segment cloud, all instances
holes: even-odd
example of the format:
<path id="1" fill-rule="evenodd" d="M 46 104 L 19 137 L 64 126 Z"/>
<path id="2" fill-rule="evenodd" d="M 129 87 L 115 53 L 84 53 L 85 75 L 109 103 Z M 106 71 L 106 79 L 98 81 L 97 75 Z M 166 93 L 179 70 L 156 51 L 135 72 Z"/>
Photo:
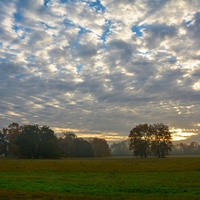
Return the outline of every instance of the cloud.
<path id="1" fill-rule="evenodd" d="M 200 4 L 198 1 L 176 1 L 118 0 L 84 1 L 79 0 L 73 1 L 63 1 L 57 0 L 45 1 L 39 0 L 35 1 L 15 0 L 8 1 L 2 0 L 0 4 L 0 69 L 1 121 L 0 126 L 4 127 L 13 122 L 47 125 L 52 126 L 56 130 L 73 130 L 82 135 L 92 135 L 118 139 L 126 137 L 131 129 L 139 123 L 155 123 L 162 122 L 171 127 L 184 129 L 189 131 L 195 128 L 197 134 L 200 129 L 195 124 L 199 124 L 199 79 L 200 75 L 199 66 L 199 12 L 198 8 Z M 198 138 L 198 135 L 191 135 L 186 138 Z"/>
<path id="2" fill-rule="evenodd" d="M 159 47 L 161 46 L 162 48 L 162 43 L 167 39 L 173 37 L 177 35 L 177 32 L 176 27 L 172 26 L 170 26 L 163 24 L 151 24 L 146 26 L 144 25 L 144 30 L 143 29 L 145 39 L 147 40 L 147 44 L 148 48 L 153 49 L 151 48 Z"/>
<path id="3" fill-rule="evenodd" d="M 200 30 L 200 12 L 196 12 L 194 15 L 192 20 L 190 21 L 186 21 L 185 23 L 187 34 L 192 41 L 193 46 L 197 49 L 198 49 L 199 41 L 200 43 L 199 39 L 198 34 Z"/>

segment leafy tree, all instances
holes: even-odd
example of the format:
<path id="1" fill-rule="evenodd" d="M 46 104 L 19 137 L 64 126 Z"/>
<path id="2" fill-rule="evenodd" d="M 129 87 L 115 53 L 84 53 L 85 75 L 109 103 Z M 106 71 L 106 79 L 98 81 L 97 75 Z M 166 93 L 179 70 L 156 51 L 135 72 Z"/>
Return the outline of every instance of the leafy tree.
<path id="1" fill-rule="evenodd" d="M 181 143 L 180 144 L 180 149 L 181 153 L 186 154 L 188 154 L 189 151 L 188 150 L 187 144 Z"/>
<path id="2" fill-rule="evenodd" d="M 138 125 L 130 131 L 129 138 L 129 149 L 133 151 L 134 155 L 138 156 L 139 155 L 142 157 L 146 157 L 148 153 L 152 153 L 155 155 L 159 157 L 165 157 L 171 149 L 172 141 L 171 133 L 170 132 L 168 126 L 165 125 L 161 123 L 159 124 L 150 125 L 146 124 L 142 124 Z"/>
<path id="3" fill-rule="evenodd" d="M 1 154 L 4 154 L 6 158 L 7 155 L 16 155 L 17 151 L 17 148 L 15 144 L 15 140 L 17 136 L 21 133 L 21 126 L 17 123 L 13 123 L 9 125 L 8 128 L 3 128 L 0 132 L 0 144 Z"/>
<path id="4" fill-rule="evenodd" d="M 94 157 L 106 157 L 111 156 L 111 152 L 108 143 L 107 145 L 107 141 L 105 139 L 97 138 L 91 138 L 89 142 L 91 143 L 93 150 L 94 153 Z"/>
<path id="5" fill-rule="evenodd" d="M 74 157 L 74 142 L 75 138 L 76 138 L 78 137 L 74 134 L 76 133 L 70 132 L 65 132 L 67 133 L 63 133 L 64 137 L 63 139 L 62 137 L 58 140 L 59 146 L 60 151 L 62 155 L 62 156 L 67 157 Z"/>
<path id="6" fill-rule="evenodd" d="M 94 156 L 92 147 L 90 143 L 82 138 L 78 138 L 75 134 L 71 132 L 66 132 L 68 133 L 64 133 L 64 138 L 60 138 L 59 141 L 59 146 L 62 156 L 67 157 L 92 157 Z"/>
<path id="7" fill-rule="evenodd" d="M 200 145 L 196 142 L 191 142 L 189 146 L 189 150 L 191 154 L 196 155 L 194 154 L 199 154 L 200 152 Z"/>
<path id="8" fill-rule="evenodd" d="M 149 131 L 149 127 L 148 124 L 141 124 L 139 125 L 138 125 L 130 131 L 129 138 L 130 143 L 129 145 L 129 149 L 132 150 L 134 155 L 137 156 L 143 157 L 147 157 L 147 155 L 149 151 L 150 142 L 151 134 Z"/>
<path id="9" fill-rule="evenodd" d="M 152 137 L 151 140 L 151 150 L 156 156 L 161 157 L 165 157 L 168 153 L 170 150 L 171 152 L 172 140 L 171 134 L 168 127 L 168 126 L 165 125 L 161 123 L 152 125 L 148 126 L 150 127 Z"/>
<path id="10" fill-rule="evenodd" d="M 130 151 L 128 146 L 128 142 L 126 139 L 125 141 L 121 141 L 116 143 L 113 143 L 110 148 L 111 148 L 111 154 L 114 156 L 126 156 L 131 155 L 131 151 Z"/>
<path id="11" fill-rule="evenodd" d="M 59 156 L 59 151 L 58 147 L 57 138 L 54 134 L 54 131 L 52 130 L 47 126 L 44 126 L 40 128 L 40 132 L 39 139 L 40 139 L 39 146 L 39 153 L 40 157 L 45 158 L 58 158 Z"/>
<path id="12" fill-rule="evenodd" d="M 7 130 L 6 129 L 2 129 L 2 132 L 0 129 L 0 152 L 1 156 L 3 154 L 6 158 L 8 154 L 8 145 Z"/>
<path id="13" fill-rule="evenodd" d="M 172 154 L 177 155 L 199 155 L 200 153 L 200 145 L 196 142 L 191 142 L 190 144 L 186 144 L 182 143 L 176 144 L 172 146 Z"/>
<path id="14" fill-rule="evenodd" d="M 18 152 L 20 157 L 23 158 L 39 158 L 39 151 L 40 137 L 39 139 L 40 131 L 41 131 L 38 125 L 37 124 L 35 125 L 26 125 L 22 126 L 22 130 L 21 134 L 17 136 L 16 140 L 16 144 L 18 147 Z"/>
<path id="15" fill-rule="evenodd" d="M 58 153 L 57 143 L 57 139 L 55 136 L 53 131 L 47 126 L 40 127 L 36 124 L 37 125 L 26 125 L 22 126 L 22 130 L 21 134 L 18 135 L 15 141 L 16 144 L 18 148 L 18 153 L 19 157 L 24 158 L 32 158 L 36 159 L 41 157 L 44 158 L 58 158 L 59 154 Z"/>
<path id="16" fill-rule="evenodd" d="M 74 142 L 74 156 L 77 157 L 94 157 L 94 155 L 92 147 L 90 143 L 82 138 L 76 138 Z"/>

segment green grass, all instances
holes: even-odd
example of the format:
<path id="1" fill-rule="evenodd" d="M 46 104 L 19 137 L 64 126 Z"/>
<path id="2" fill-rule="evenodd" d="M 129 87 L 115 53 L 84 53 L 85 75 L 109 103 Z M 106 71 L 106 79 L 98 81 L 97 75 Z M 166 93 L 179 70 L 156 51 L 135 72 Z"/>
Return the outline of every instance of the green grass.
<path id="1" fill-rule="evenodd" d="M 0 199 L 145 199 L 149 200 L 158 199 L 172 199 L 176 200 L 185 199 L 200 199 L 200 157 L 170 157 L 163 159 L 153 158 L 141 159 L 127 158 L 89 159 L 73 159 L 51 160 L 26 160 L 4 159 L 0 159 Z"/>

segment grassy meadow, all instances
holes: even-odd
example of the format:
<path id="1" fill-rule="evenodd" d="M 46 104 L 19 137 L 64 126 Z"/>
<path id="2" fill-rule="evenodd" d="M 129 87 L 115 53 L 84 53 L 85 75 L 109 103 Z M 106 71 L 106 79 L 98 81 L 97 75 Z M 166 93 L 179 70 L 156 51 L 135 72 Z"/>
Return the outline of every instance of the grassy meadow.
<path id="1" fill-rule="evenodd" d="M 123 199 L 143 199 L 152 200 L 156 199 L 183 200 L 195 200 L 200 199 L 200 157 L 169 157 L 164 159 L 152 158 L 143 159 L 137 158 L 119 158 L 89 159 L 71 159 L 49 160 L 31 160 L 9 159 L 0 159 L 0 199 L 74 199 Z"/>

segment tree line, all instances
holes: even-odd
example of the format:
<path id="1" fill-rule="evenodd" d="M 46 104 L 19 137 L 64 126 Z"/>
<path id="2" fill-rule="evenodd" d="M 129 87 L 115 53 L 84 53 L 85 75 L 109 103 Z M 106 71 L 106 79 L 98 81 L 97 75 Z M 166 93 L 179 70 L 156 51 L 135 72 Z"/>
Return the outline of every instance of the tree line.
<path id="1" fill-rule="evenodd" d="M 200 144 L 196 142 L 192 142 L 188 144 L 184 143 L 182 143 L 172 144 L 170 152 L 167 152 L 171 155 L 200 155 Z M 129 156 L 133 155 L 133 152 L 129 150 L 129 140 L 125 140 L 123 141 L 115 142 L 110 146 L 111 150 L 111 155 L 114 156 Z M 148 154 L 151 155 L 153 154 Z"/>
<path id="2" fill-rule="evenodd" d="M 57 137 L 53 130 L 47 126 L 40 126 L 36 124 L 34 125 L 20 125 L 17 123 L 11 123 L 7 128 L 3 128 L 0 132 L 0 155 L 4 155 L 5 157 L 10 156 L 14 156 L 20 158 L 38 159 L 39 158 L 48 158 L 71 157 L 105 157 L 111 155 L 110 148 L 105 139 L 97 138 L 93 138 L 86 140 L 82 138 L 78 138 L 74 133 L 63 133 L 63 137 Z"/>
<path id="3" fill-rule="evenodd" d="M 165 125 L 161 123 L 157 124 L 150 125 L 146 124 L 140 124 L 135 127 L 131 130 L 127 140 L 118 142 L 111 145 L 111 154 L 114 156 L 129 156 L 131 155 L 143 157 L 151 156 L 164 157 L 170 153 L 172 155 L 200 155 L 200 145 L 196 142 L 192 142 L 189 144 L 181 143 L 173 144 L 172 142 L 172 138 L 171 133 L 169 130 L 168 126 Z"/>
<path id="4" fill-rule="evenodd" d="M 172 153 L 170 154 L 177 155 L 200 155 L 200 145 L 196 142 L 192 142 L 189 144 L 182 143 L 174 144 L 172 147 Z"/>
<path id="5" fill-rule="evenodd" d="M 154 124 L 140 124 L 134 127 L 130 132 L 127 140 L 113 143 L 109 146 L 106 140 L 101 138 L 94 138 L 86 139 L 76 136 L 76 134 L 72 132 L 68 132 L 62 133 L 62 136 L 58 137 L 51 128 L 47 126 L 31 125 L 20 125 L 17 123 L 12 123 L 6 128 L 2 128 L 0 131 L 0 155 L 8 156 L 12 156 L 20 158 L 49 158 L 72 157 L 98 157 L 119 156 L 131 156 L 129 155 L 144 157 L 151 156 L 164 157 L 170 153 L 171 154 L 180 155 L 191 154 L 195 155 L 200 153 L 200 146 L 198 143 L 194 142 L 188 145 L 183 143 L 172 145 L 172 137 L 168 127 L 162 123 Z"/>

